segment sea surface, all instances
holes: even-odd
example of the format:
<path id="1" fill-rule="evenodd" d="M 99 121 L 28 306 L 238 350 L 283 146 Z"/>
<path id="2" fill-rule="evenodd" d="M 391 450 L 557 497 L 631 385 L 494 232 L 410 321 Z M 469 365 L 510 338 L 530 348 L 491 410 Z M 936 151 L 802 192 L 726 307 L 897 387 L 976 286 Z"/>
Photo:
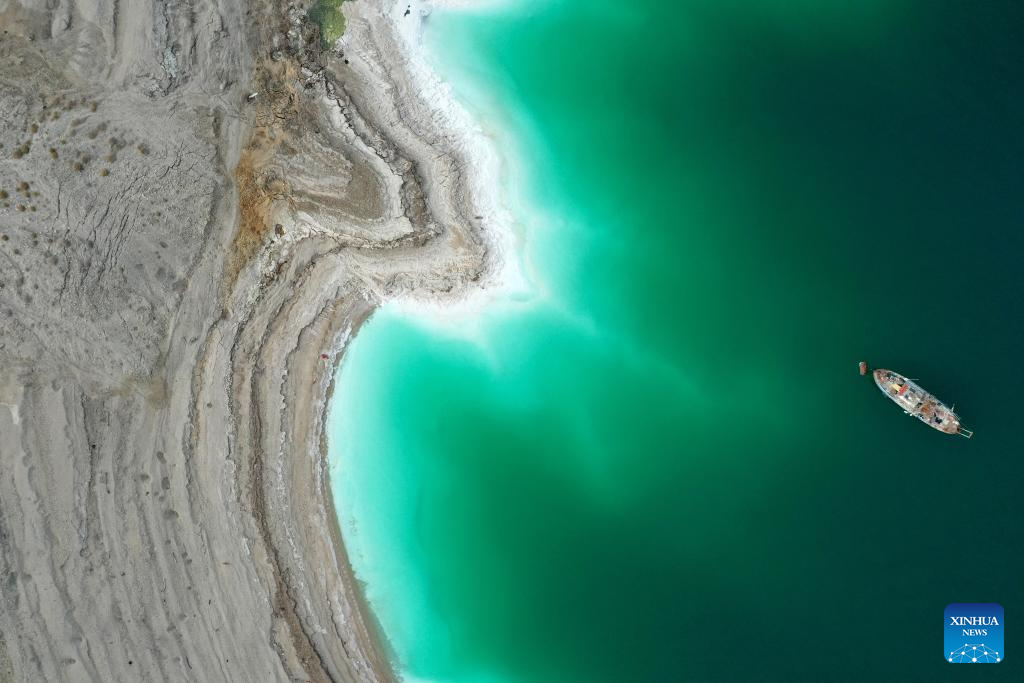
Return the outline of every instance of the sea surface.
<path id="1" fill-rule="evenodd" d="M 453 683 L 595 683 L 709 681 L 981 680 L 941 659 L 943 609 L 950 602 L 1000 602 L 1007 617 L 1006 661 L 983 670 L 985 680 L 1024 680 L 1024 490 L 1024 277 L 1024 3 L 994 1 L 836 0 L 548 0 L 477 12 L 435 11 L 423 36 L 428 57 L 505 156 L 500 192 L 513 215 L 525 283 L 479 311 L 438 318 L 387 305 L 359 332 L 339 373 L 330 426 L 332 482 L 345 544 L 404 679 Z M 976 436 L 971 440 L 941 434 L 906 416 L 856 370 L 860 359 L 907 374 L 956 408 Z"/>

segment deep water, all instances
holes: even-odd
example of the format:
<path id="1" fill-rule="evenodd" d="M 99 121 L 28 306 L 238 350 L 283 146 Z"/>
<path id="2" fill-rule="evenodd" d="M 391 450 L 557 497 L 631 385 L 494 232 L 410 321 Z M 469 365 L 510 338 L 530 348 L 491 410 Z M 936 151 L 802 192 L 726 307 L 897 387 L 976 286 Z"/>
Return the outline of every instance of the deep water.
<path id="1" fill-rule="evenodd" d="M 1006 611 L 1008 655 L 985 678 L 1022 680 L 1014 617 L 1024 611 L 1024 528 L 1021 509 L 1024 292 L 1020 266 L 1024 236 L 1024 4 L 1010 2 L 640 1 L 528 2 L 500 12 L 431 15 L 425 39 L 434 63 L 508 156 L 503 192 L 515 215 L 530 289 L 479 313 L 438 322 L 385 307 L 359 333 L 340 372 L 331 421 L 332 477 L 343 533 L 370 601 L 407 679 L 464 683 L 959 680 L 966 674 L 941 659 L 943 609 L 950 602 L 998 602 Z M 904 415 L 856 370 L 859 360 L 904 372 L 957 408 L 975 439 L 945 436 Z"/>

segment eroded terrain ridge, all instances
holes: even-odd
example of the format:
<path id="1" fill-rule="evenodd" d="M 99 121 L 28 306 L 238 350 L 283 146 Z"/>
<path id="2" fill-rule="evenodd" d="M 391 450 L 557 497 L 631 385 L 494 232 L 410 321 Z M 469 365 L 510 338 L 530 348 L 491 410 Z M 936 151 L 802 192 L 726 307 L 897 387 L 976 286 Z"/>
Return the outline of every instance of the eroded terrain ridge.
<path id="1" fill-rule="evenodd" d="M 392 678 L 344 556 L 327 485 L 323 420 L 335 368 L 350 337 L 381 300 L 407 291 L 428 297 L 455 296 L 487 278 L 492 268 L 485 223 L 466 187 L 464 146 L 411 81 L 386 2 L 363 0 L 345 2 L 346 35 L 328 51 L 304 6 L 273 3 L 0 0 L 0 462 L 0 680 L 226 680 L 378 681 Z"/>

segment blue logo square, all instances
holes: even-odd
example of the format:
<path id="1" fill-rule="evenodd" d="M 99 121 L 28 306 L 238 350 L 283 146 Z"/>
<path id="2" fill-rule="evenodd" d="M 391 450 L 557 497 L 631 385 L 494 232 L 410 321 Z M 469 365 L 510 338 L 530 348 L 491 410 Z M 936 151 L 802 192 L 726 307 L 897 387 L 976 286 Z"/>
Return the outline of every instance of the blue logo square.
<path id="1" fill-rule="evenodd" d="M 951 663 L 998 663 L 1004 659 L 1004 643 L 1003 608 L 997 603 L 952 603 L 946 607 L 944 624 L 944 659 Z"/>

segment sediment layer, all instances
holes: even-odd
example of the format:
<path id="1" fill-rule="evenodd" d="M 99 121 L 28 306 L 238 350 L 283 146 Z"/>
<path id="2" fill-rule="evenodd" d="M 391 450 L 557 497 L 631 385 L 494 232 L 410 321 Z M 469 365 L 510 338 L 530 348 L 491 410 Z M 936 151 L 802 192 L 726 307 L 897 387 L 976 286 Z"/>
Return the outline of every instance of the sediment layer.
<path id="1" fill-rule="evenodd" d="M 340 543 L 328 482 L 323 421 L 335 370 L 351 337 L 380 302 L 405 292 L 435 298 L 459 296 L 487 277 L 494 262 L 485 223 L 468 189 L 465 144 L 421 95 L 393 27 L 400 13 L 381 0 L 351 0 L 343 5 L 348 27 L 339 50 L 324 51 L 302 8 L 273 3 L 183 5 L 155 2 L 0 0 L 0 307 L 0 681 L 227 680 L 384 681 L 393 678 Z"/>

